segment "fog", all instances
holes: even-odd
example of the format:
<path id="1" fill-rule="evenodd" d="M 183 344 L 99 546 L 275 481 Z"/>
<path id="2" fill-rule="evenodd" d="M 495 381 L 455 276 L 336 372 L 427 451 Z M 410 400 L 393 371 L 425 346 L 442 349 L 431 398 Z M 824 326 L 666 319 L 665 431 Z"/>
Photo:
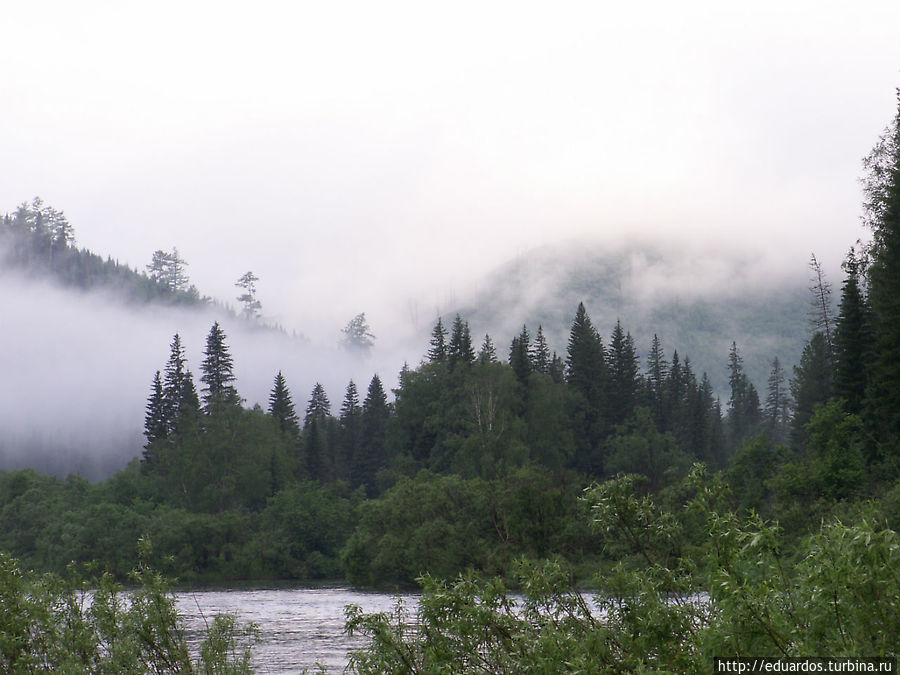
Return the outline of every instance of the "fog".
<path id="1" fill-rule="evenodd" d="M 341 331 L 335 326 L 333 342 L 325 344 L 259 327 L 212 308 L 177 309 L 155 305 L 125 307 L 114 293 L 69 291 L 48 283 L 0 273 L 0 290 L 4 298 L 4 329 L 0 334 L 0 353 L 4 354 L 3 385 L 0 390 L 0 452 L 3 468 L 35 467 L 60 474 L 73 470 L 96 479 L 122 467 L 141 452 L 145 406 L 155 370 L 163 370 L 170 353 L 170 344 L 176 331 L 181 337 L 189 366 L 199 390 L 205 338 L 214 320 L 223 327 L 234 362 L 235 383 L 247 407 L 259 403 L 265 410 L 276 373 L 282 371 L 292 392 L 295 407 L 301 418 L 314 383 L 322 382 L 337 414 L 350 378 L 355 381 L 363 399 L 371 377 L 377 373 L 387 388 L 394 386 L 406 352 L 400 340 L 388 347 L 377 344 L 369 357 L 352 356 L 337 346 Z"/>
<path id="2" fill-rule="evenodd" d="M 249 403 L 264 402 L 276 370 L 284 370 L 299 409 L 319 378 L 336 407 L 351 376 L 362 391 L 375 370 L 389 383 L 405 360 L 417 363 L 436 315 L 453 312 L 492 286 L 490 273 L 543 247 L 572 246 L 585 250 L 627 250 L 627 242 L 642 241 L 683 257 L 662 265 L 630 257 L 622 302 L 641 304 L 698 292 L 715 293 L 745 278 L 748 290 L 804 272 L 812 250 L 834 271 L 848 246 L 867 233 L 859 226 L 861 161 L 896 110 L 895 89 L 900 82 L 900 3 L 890 0 L 847 3 L 796 2 L 568 3 L 458 2 L 448 7 L 409 1 L 308 3 L 265 0 L 255 3 L 162 0 L 150 6 L 104 0 L 34 0 L 4 7 L 0 124 L 0 214 L 35 196 L 65 213 L 75 229 L 77 244 L 142 270 L 156 250 L 178 248 L 200 293 L 233 302 L 237 278 L 252 270 L 265 319 L 306 337 L 306 342 L 244 331 L 237 323 L 224 322 L 235 359 L 239 390 Z M 70 448 L 93 445 L 97 456 L 122 459 L 139 451 L 143 406 L 154 371 L 165 364 L 172 333 L 182 332 L 195 377 L 212 316 L 131 313 L 98 296 L 75 296 L 3 278 L 4 364 L 0 423 L 12 433 L 6 453 L 46 438 Z M 556 300 L 540 283 L 562 271 L 551 266 L 520 287 L 491 332 L 499 349 L 533 308 Z M 341 326 L 364 311 L 378 340 L 370 361 L 350 363 L 335 348 Z M 607 317 L 623 308 L 589 308 L 605 333 Z M 103 445 L 111 428 L 120 440 Z"/>

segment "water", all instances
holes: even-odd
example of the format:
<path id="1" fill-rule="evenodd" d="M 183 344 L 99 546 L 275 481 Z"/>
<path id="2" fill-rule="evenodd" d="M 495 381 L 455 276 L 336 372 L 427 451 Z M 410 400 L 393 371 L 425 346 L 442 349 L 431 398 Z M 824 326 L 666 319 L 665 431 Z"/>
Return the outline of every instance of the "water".
<path id="1" fill-rule="evenodd" d="M 397 599 L 396 595 L 360 592 L 344 588 L 320 588 L 314 589 L 239 590 L 182 592 L 177 594 L 177 605 L 191 635 L 198 635 L 216 614 L 234 613 L 241 622 L 255 622 L 259 625 L 261 639 L 253 649 L 253 664 L 259 674 L 297 673 L 308 667 L 314 673 L 316 664 L 320 663 L 328 668 L 329 673 L 341 673 L 347 664 L 350 651 L 366 645 L 363 638 L 351 638 L 344 634 L 344 607 L 349 604 L 359 605 L 366 613 L 391 611 Z M 403 595 L 404 605 L 414 608 L 417 595 Z"/>

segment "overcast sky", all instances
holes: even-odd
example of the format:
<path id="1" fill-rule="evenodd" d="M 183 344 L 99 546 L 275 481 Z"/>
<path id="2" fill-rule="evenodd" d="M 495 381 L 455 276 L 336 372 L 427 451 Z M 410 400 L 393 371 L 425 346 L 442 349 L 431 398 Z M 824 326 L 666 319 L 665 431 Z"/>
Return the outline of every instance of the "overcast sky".
<path id="1" fill-rule="evenodd" d="M 74 224 L 78 243 L 143 269 L 155 249 L 178 247 L 199 290 L 230 300 L 238 294 L 232 283 L 247 270 L 256 272 L 263 310 L 289 328 L 326 339 L 357 313 L 366 310 L 376 335 L 416 310 L 429 319 L 493 266 L 541 244 L 583 237 L 617 240 L 627 235 L 700 242 L 722 250 L 758 250 L 784 264 L 804 266 L 811 250 L 835 264 L 859 235 L 860 163 L 896 110 L 895 88 L 900 84 L 900 1 L 817 1 L 564 3 L 274 1 L 226 2 L 97 0 L 7 2 L 0 15 L 0 213 L 38 194 Z"/>

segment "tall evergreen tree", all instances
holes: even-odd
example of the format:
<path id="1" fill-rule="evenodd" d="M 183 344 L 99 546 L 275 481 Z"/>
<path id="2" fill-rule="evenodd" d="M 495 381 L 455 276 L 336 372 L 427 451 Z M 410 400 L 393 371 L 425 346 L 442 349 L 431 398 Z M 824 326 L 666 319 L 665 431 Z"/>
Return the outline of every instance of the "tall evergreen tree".
<path id="1" fill-rule="evenodd" d="M 522 332 L 512 340 L 509 353 L 509 364 L 512 368 L 518 379 L 523 385 L 527 383 L 528 378 L 531 373 L 533 368 L 530 353 L 530 345 L 531 341 L 527 326 L 523 325 Z"/>
<path id="2" fill-rule="evenodd" d="M 729 352 L 729 382 L 731 393 L 728 408 L 728 424 L 732 448 L 736 448 L 741 442 L 757 431 L 760 415 L 758 394 L 743 369 L 743 360 L 734 341 Z"/>
<path id="3" fill-rule="evenodd" d="M 292 439 L 298 439 L 300 430 L 298 417 L 297 417 L 291 395 L 281 371 L 275 377 L 273 388 L 269 396 L 269 405 L 268 412 L 276 421 L 281 431 L 286 434 Z"/>
<path id="4" fill-rule="evenodd" d="M 309 477 L 314 480 L 327 480 L 331 474 L 333 455 L 333 440 L 330 423 L 332 419 L 330 402 L 322 384 L 317 382 L 313 388 L 304 419 L 303 436 L 306 458 L 306 466 Z"/>
<path id="5" fill-rule="evenodd" d="M 244 291 L 237 299 L 243 306 L 241 312 L 241 316 L 247 319 L 253 320 L 259 317 L 261 308 L 261 304 L 256 297 L 256 283 L 259 279 L 252 271 L 248 271 L 238 279 L 234 285 Z"/>
<path id="6" fill-rule="evenodd" d="M 153 459 L 147 450 L 153 442 L 165 438 L 168 434 L 168 427 L 166 417 L 166 409 L 161 374 L 157 369 L 155 374 L 150 395 L 146 408 L 144 434 L 147 440 L 143 456 L 145 462 L 149 462 Z"/>
<path id="7" fill-rule="evenodd" d="M 765 424 L 772 445 L 782 445 L 788 442 L 790 423 L 790 402 L 784 370 L 777 356 L 772 361 L 764 412 Z"/>
<path id="8" fill-rule="evenodd" d="M 322 384 L 317 382 L 314 386 L 306 409 L 304 421 L 304 427 L 308 426 L 313 419 L 323 419 L 331 416 L 331 405 L 328 397 Z"/>
<path id="9" fill-rule="evenodd" d="M 441 318 L 439 317 L 433 329 L 428 354 L 428 358 L 431 363 L 442 363 L 446 361 L 447 357 L 447 352 L 446 339 L 447 333 L 443 326 Z"/>
<path id="10" fill-rule="evenodd" d="M 489 334 L 486 333 L 480 350 L 478 356 L 478 360 L 480 364 L 497 363 L 497 357 L 496 350 Z"/>
<path id="11" fill-rule="evenodd" d="M 538 330 L 530 350 L 530 357 L 534 371 L 543 374 L 549 374 L 551 365 L 551 353 L 541 325 L 539 325 Z"/>
<path id="12" fill-rule="evenodd" d="M 340 342 L 340 346 L 350 353 L 363 356 L 367 356 L 370 352 L 375 340 L 375 336 L 371 331 L 366 319 L 365 313 L 360 313 L 350 320 L 346 326 L 342 329 L 343 337 Z"/>
<path id="13" fill-rule="evenodd" d="M 637 396 L 641 386 L 638 362 L 633 338 L 630 333 L 626 333 L 622 327 L 618 319 L 610 340 L 609 355 L 610 387 L 610 412 L 612 424 L 620 424 L 624 422 L 630 417 L 637 402 Z"/>
<path id="14" fill-rule="evenodd" d="M 233 385 L 235 378 L 233 374 L 233 361 L 226 343 L 224 334 L 218 322 L 214 322 L 207 336 L 205 353 L 205 358 L 201 366 L 202 375 L 201 380 L 205 385 L 203 389 L 203 401 L 206 412 L 210 414 L 220 411 L 229 407 L 239 405 L 240 399 L 236 390 Z"/>
<path id="15" fill-rule="evenodd" d="M 810 285 L 809 289 L 812 295 L 812 304 L 810 314 L 810 320 L 814 331 L 820 331 L 824 336 L 829 355 L 833 352 L 833 327 L 834 321 L 831 297 L 832 291 L 831 285 L 823 273 L 820 262 L 813 253 L 809 262 L 810 271 Z"/>
<path id="16" fill-rule="evenodd" d="M 475 361 L 475 356 L 468 324 L 457 313 L 452 327 L 449 344 L 447 350 L 447 354 L 448 364 L 452 370 L 458 364 L 469 365 Z"/>
<path id="17" fill-rule="evenodd" d="M 194 415 L 199 411 L 199 402 L 191 373 L 187 368 L 184 350 L 179 336 L 176 332 L 170 346 L 170 356 L 164 370 L 163 387 L 163 412 L 165 423 L 170 434 L 178 431 L 186 417 Z"/>
<path id="18" fill-rule="evenodd" d="M 376 374 L 370 382 L 363 405 L 362 418 L 362 438 L 359 455 L 354 463 L 357 478 L 354 483 L 365 486 L 368 494 L 373 497 L 377 492 L 376 473 L 388 464 L 386 448 L 386 433 L 390 410 L 381 380 Z"/>
<path id="19" fill-rule="evenodd" d="M 648 359 L 647 366 L 646 382 L 649 400 L 657 425 L 665 428 L 667 424 L 664 413 L 665 407 L 665 383 L 668 379 L 669 367 L 658 335 L 654 334 Z"/>
<path id="20" fill-rule="evenodd" d="M 805 346 L 802 353 L 799 365 L 794 366 L 794 377 L 789 385 L 794 402 L 794 412 L 791 424 L 791 445 L 798 449 L 804 447 L 807 438 L 806 425 L 812 417 L 815 406 L 830 399 L 833 393 L 833 386 L 830 354 L 824 334 L 816 331 Z"/>
<path id="21" fill-rule="evenodd" d="M 862 410 L 870 375 L 873 352 L 872 319 L 868 302 L 863 293 L 860 276 L 860 263 L 852 247 L 842 266 L 846 274 L 842 287 L 842 293 L 835 333 L 835 362 L 834 375 L 835 395 L 843 399 L 846 411 L 858 415 Z"/>
<path id="22" fill-rule="evenodd" d="M 884 453 L 892 456 L 895 467 L 900 450 L 900 353 L 900 89 L 897 93 L 898 107 L 893 121 L 866 160 L 867 179 L 864 185 L 867 199 L 867 219 L 873 230 L 872 258 L 869 273 L 869 301 L 873 313 L 874 351 L 865 414 Z"/>
<path id="23" fill-rule="evenodd" d="M 360 405 L 357 387 L 351 379 L 348 384 L 340 410 L 339 417 L 340 437 L 336 471 L 338 479 L 350 481 L 354 480 L 355 469 L 354 464 L 359 453 L 362 440 L 362 409 Z"/>
<path id="24" fill-rule="evenodd" d="M 577 396 L 572 412 L 574 426 L 576 430 L 575 451 L 575 461 L 577 468 L 590 474 L 599 475 L 603 470 L 603 460 L 600 445 L 609 428 L 604 417 L 604 392 L 608 383 L 607 365 L 601 337 L 594 328 L 583 304 L 579 303 L 571 329 L 567 348 L 566 375 L 568 384 Z"/>

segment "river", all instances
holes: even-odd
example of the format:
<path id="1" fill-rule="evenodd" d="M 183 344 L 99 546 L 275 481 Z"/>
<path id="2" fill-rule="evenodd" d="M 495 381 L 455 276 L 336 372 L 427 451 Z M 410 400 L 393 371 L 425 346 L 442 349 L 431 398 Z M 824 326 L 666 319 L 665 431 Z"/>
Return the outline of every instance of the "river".
<path id="1" fill-rule="evenodd" d="M 363 638 L 350 638 L 344 634 L 344 606 L 357 603 L 365 612 L 388 612 L 394 607 L 397 595 L 361 592 L 345 588 L 315 588 L 311 589 L 207 590 L 176 593 L 178 609 L 186 621 L 190 635 L 198 635 L 216 614 L 233 613 L 243 622 L 256 622 L 259 627 L 261 640 L 253 650 L 253 665 L 259 674 L 299 673 L 308 667 L 313 674 L 317 663 L 327 666 L 329 673 L 341 673 L 347 664 L 350 651 L 366 644 Z M 403 595 L 406 607 L 414 607 L 417 595 Z"/>

